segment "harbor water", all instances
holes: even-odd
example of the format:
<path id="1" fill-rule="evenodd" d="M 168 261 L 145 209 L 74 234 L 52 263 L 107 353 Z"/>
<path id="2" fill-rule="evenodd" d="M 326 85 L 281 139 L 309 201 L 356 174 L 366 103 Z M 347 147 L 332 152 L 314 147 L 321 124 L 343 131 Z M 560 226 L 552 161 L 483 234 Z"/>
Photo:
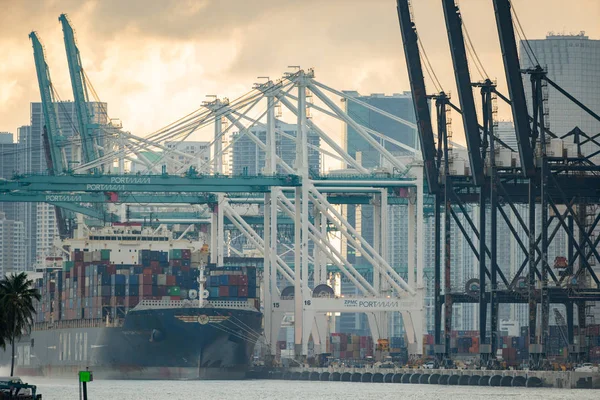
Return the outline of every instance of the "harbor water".
<path id="1" fill-rule="evenodd" d="M 290 381 L 268 380 L 229 381 L 115 381 L 99 380 L 88 384 L 88 400 L 97 400 L 116 399 L 121 400 L 170 400 L 189 399 L 232 400 L 240 399 L 249 400 L 347 400 L 351 399 L 370 400 L 404 399 L 419 400 L 461 400 L 517 398 L 521 400 L 534 399 L 546 400 L 573 399 L 581 400 L 590 399 L 598 400 L 598 390 L 573 389 L 485 387 L 396 384 L 379 384 L 338 382 Z M 37 385 L 45 400 L 78 400 L 78 380 L 51 380 L 30 377 L 23 380 Z"/>

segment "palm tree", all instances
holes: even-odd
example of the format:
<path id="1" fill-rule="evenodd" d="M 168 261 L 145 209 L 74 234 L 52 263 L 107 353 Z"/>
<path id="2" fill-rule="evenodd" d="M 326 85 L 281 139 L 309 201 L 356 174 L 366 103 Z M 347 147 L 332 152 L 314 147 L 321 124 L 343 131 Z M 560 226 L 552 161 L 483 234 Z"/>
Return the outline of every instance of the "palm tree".
<path id="1" fill-rule="evenodd" d="M 26 273 L 22 273 L 5 276 L 0 282 L 0 313 L 2 325 L 5 327 L 0 334 L 2 337 L 2 342 L 7 341 L 11 343 L 12 350 L 11 367 L 11 377 L 14 373 L 15 341 L 19 339 L 24 331 L 28 330 L 33 322 L 33 317 L 36 312 L 33 303 L 34 300 L 40 301 L 41 297 L 38 291 L 32 287 L 34 282 L 28 279 Z"/>

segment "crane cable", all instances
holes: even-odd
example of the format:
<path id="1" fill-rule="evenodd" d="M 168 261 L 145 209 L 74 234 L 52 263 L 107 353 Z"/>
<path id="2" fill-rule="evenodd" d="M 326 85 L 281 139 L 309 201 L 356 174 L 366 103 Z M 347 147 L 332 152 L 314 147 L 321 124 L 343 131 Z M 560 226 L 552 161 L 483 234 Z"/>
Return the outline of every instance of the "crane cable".
<path id="1" fill-rule="evenodd" d="M 510 6 L 511 11 L 514 17 L 513 24 L 514 30 L 516 31 L 520 41 L 525 43 L 524 49 L 531 63 L 531 64 L 539 66 L 540 64 L 526 36 L 519 19 L 515 8 L 513 4 L 513 1 L 509 0 Z M 535 64 L 533 61 L 535 58 Z"/>
<path id="2" fill-rule="evenodd" d="M 435 87 L 436 91 L 439 93 L 444 91 L 442 86 L 437 77 L 428 57 L 424 47 L 420 38 L 417 33 L 418 46 L 420 50 L 419 53 L 421 60 L 430 79 Z"/>
<path id="3" fill-rule="evenodd" d="M 462 26 L 464 34 L 467 39 L 466 43 L 467 50 L 471 56 L 472 60 L 482 79 L 482 80 L 489 79 L 489 76 L 482 63 L 478 55 L 472 42 L 465 23 L 463 18 L 462 20 Z"/>

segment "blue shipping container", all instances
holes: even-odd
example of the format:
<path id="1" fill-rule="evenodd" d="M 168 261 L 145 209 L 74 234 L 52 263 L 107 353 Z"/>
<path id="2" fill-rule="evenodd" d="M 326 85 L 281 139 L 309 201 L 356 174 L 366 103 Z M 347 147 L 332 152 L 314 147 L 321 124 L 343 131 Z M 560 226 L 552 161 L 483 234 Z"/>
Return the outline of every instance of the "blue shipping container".
<path id="1" fill-rule="evenodd" d="M 229 285 L 229 276 L 227 275 L 223 275 L 219 276 L 219 283 L 221 286 L 225 286 Z"/>
<path id="2" fill-rule="evenodd" d="M 126 275 L 116 274 L 111 276 L 111 284 L 114 285 L 124 285 L 126 282 Z"/>

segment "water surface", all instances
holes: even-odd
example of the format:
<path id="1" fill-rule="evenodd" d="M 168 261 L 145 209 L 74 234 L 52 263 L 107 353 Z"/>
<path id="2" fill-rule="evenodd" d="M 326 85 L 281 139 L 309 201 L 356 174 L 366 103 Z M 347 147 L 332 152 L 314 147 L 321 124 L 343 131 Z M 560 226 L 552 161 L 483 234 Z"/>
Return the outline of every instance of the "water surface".
<path id="1" fill-rule="evenodd" d="M 545 400 L 573 399 L 582 400 L 599 400 L 600 390 L 580 390 L 537 388 L 514 388 L 451 386 L 381 383 L 320 382 L 308 381 L 257 380 L 239 381 L 99 381 L 88 384 L 88 400 L 108 399 L 115 400 L 179 400 L 202 399 L 219 400 L 223 399 L 234 400 L 379 400 L 395 399 L 434 400 L 438 399 L 449 400 L 470 400 L 483 399 L 490 400 L 510 398 L 520 400 L 536 399 Z M 78 384 L 76 380 L 51 380 L 31 377 L 23 380 L 37 385 L 45 400 L 78 400 Z"/>

